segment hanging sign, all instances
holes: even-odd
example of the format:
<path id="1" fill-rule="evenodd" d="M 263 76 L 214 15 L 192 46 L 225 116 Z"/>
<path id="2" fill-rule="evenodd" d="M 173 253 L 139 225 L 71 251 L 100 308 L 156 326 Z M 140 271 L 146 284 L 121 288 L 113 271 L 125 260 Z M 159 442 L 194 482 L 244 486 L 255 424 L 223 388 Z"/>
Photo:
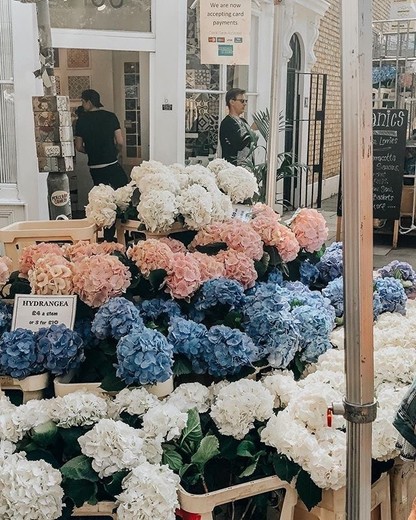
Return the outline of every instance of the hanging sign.
<path id="1" fill-rule="evenodd" d="M 234 0 L 230 1 L 218 0 L 200 0 L 200 32 L 201 64 L 210 64 L 248 65 L 250 56 L 251 3 L 251 0 Z"/>
<path id="2" fill-rule="evenodd" d="M 75 319 L 76 303 L 76 295 L 66 295 L 49 296 L 35 295 L 17 294 L 15 297 L 11 330 L 18 328 L 24 328 L 35 332 L 44 327 L 49 327 L 52 325 L 64 324 L 67 328 L 73 329 Z"/>

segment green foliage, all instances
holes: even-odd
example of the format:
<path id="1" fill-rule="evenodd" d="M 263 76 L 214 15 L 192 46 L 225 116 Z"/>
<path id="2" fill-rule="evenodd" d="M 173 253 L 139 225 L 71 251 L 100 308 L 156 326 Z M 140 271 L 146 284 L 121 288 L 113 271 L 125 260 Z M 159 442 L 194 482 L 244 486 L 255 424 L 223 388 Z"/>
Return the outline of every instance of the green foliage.
<path id="1" fill-rule="evenodd" d="M 270 114 L 267 108 L 265 111 L 259 111 L 253 114 L 253 119 L 258 131 L 265 141 L 265 145 L 259 145 L 259 135 L 250 129 L 251 144 L 249 154 L 244 162 L 243 166 L 252 171 L 256 177 L 259 187 L 258 201 L 265 203 L 267 178 L 267 162 L 268 144 L 270 132 Z M 289 177 L 297 177 L 300 172 L 308 167 L 306 165 L 296 162 L 292 154 L 287 152 L 277 154 L 276 181 Z M 281 114 L 279 116 L 279 131 L 284 131 L 287 126 Z"/>
<path id="2" fill-rule="evenodd" d="M 309 474 L 305 471 L 301 470 L 298 475 L 296 482 L 296 489 L 299 496 L 309 511 L 314 507 L 321 501 L 322 497 L 322 489 L 317 486 L 312 480 Z"/>

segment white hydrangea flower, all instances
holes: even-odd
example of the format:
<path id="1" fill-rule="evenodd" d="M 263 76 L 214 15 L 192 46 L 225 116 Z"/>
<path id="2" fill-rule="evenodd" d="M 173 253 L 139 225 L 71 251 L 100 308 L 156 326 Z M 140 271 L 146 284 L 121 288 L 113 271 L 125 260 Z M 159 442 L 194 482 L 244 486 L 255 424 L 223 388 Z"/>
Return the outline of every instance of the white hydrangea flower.
<path id="1" fill-rule="evenodd" d="M 317 363 L 309 365 L 313 367 L 312 371 L 321 370 L 325 370 L 333 372 L 339 372 L 344 374 L 345 364 L 345 359 L 344 350 L 339 350 L 334 348 L 328 350 L 324 353 L 319 356 Z"/>
<path id="2" fill-rule="evenodd" d="M 9 441 L 15 443 L 19 441 L 23 437 L 24 433 L 18 430 L 12 419 L 12 413 L 10 412 L 0 414 L 0 441 Z"/>
<path id="3" fill-rule="evenodd" d="M 163 403 L 150 409 L 149 409 L 143 417 L 143 426 L 142 426 L 145 437 L 155 438 L 161 436 L 168 441 L 175 438 L 179 438 L 187 423 L 188 414 L 182 411 L 176 406 L 170 403 Z"/>
<path id="4" fill-rule="evenodd" d="M 126 412 L 131 415 L 141 416 L 148 411 L 148 409 L 159 404 L 158 398 L 147 391 L 144 387 L 130 389 L 126 388 L 118 393 L 113 400 L 108 403 L 108 416 L 116 420 L 120 418 L 121 413 Z"/>
<path id="5" fill-rule="evenodd" d="M 282 408 L 286 406 L 294 395 L 299 391 L 298 386 L 293 376 L 293 372 L 285 371 L 276 371 L 264 377 L 264 378 L 261 382 L 268 390 L 274 398 L 274 408 Z"/>
<path id="6" fill-rule="evenodd" d="M 123 479 L 122 484 L 123 492 L 116 497 L 120 505 L 117 510 L 117 515 L 120 520 L 175 520 L 175 510 L 179 505 L 177 495 L 180 479 L 175 473 L 166 466 L 153 465 L 146 462 L 135 468 Z"/>
<path id="7" fill-rule="evenodd" d="M 299 388 L 303 388 L 306 390 L 312 385 L 316 386 L 319 385 L 324 385 L 329 386 L 337 392 L 341 396 L 346 393 L 346 388 L 345 375 L 343 371 L 334 371 L 326 369 L 320 369 L 308 375 L 304 378 L 299 380 L 298 383 Z"/>
<path id="8" fill-rule="evenodd" d="M 169 229 L 173 224 L 178 213 L 178 208 L 175 196 L 170 191 L 162 190 L 160 191 L 149 191 L 146 195 L 142 196 L 137 208 L 140 220 L 144 223 L 147 229 L 153 232 L 156 231 L 164 231 Z"/>
<path id="9" fill-rule="evenodd" d="M 253 428 L 255 420 L 263 421 L 269 418 L 273 413 L 273 409 L 274 399 L 271 393 L 259 382 L 247 379 L 243 379 L 232 383 L 226 387 L 220 390 L 214 403 L 211 408 L 210 414 L 212 418 L 222 434 L 232 436 L 238 440 L 243 439 L 246 434 Z"/>
<path id="10" fill-rule="evenodd" d="M 231 163 L 230 163 L 224 159 L 220 158 L 216 158 L 208 163 L 208 169 L 210 170 L 216 175 L 222 170 L 233 168 L 235 166 Z"/>
<path id="11" fill-rule="evenodd" d="M 229 196 L 223 193 L 219 189 L 211 192 L 212 202 L 212 212 L 211 214 L 212 222 L 223 222 L 231 219 L 233 211 L 231 200 Z"/>
<path id="12" fill-rule="evenodd" d="M 246 169 L 240 166 L 219 171 L 217 175 L 217 183 L 220 189 L 230 196 L 232 203 L 241 203 L 253 197 L 255 193 L 258 193 L 258 186 L 257 181 L 253 173 Z"/>
<path id="13" fill-rule="evenodd" d="M 186 412 L 191 409 L 196 408 L 200 414 L 207 412 L 211 404 L 211 392 L 207 387 L 199 383 L 186 383 L 178 386 L 167 399 L 166 402 L 173 404 L 182 412 Z"/>
<path id="14" fill-rule="evenodd" d="M 185 173 L 175 173 L 175 175 L 176 179 L 179 184 L 180 188 L 180 190 L 186 189 L 189 185 L 189 178 L 187 174 Z"/>
<path id="15" fill-rule="evenodd" d="M 345 332 L 344 327 L 336 327 L 330 334 L 330 338 L 329 338 L 331 343 L 340 350 L 344 350 Z"/>
<path id="16" fill-rule="evenodd" d="M 153 190 L 160 190 L 169 191 L 174 194 L 178 194 L 180 191 L 180 186 L 177 178 L 174 173 L 169 171 L 158 172 L 152 173 L 154 174 L 144 176 L 137 181 L 137 185 L 141 194 L 144 195 L 148 193 Z"/>
<path id="17" fill-rule="evenodd" d="M 111 186 L 103 184 L 98 185 L 93 187 L 88 194 L 88 199 L 89 203 L 115 203 L 115 190 Z"/>
<path id="18" fill-rule="evenodd" d="M 175 175 L 177 174 L 181 174 L 179 175 L 185 174 L 186 176 L 186 166 L 182 164 L 178 163 L 174 163 L 168 166 L 168 167 Z"/>
<path id="19" fill-rule="evenodd" d="M 110 419 L 101 419 L 91 430 L 79 438 L 78 442 L 84 455 L 92 458 L 92 467 L 98 473 L 101 478 L 111 475 L 123 469 L 131 469 L 143 463 L 145 460 L 142 450 L 143 446 L 143 440 L 137 430 L 120 421 L 114 421 Z"/>
<path id="20" fill-rule="evenodd" d="M 163 450 L 162 444 L 164 440 L 163 436 L 160 434 L 155 437 L 148 437 L 143 430 L 139 430 L 139 434 L 143 441 L 143 446 L 142 450 L 144 455 L 148 462 L 152 464 L 159 464 L 162 462 Z"/>
<path id="21" fill-rule="evenodd" d="M 115 190 L 115 204 L 121 211 L 125 211 L 128 207 L 131 201 L 133 193 L 136 188 L 136 184 L 134 182 L 130 182 L 130 183 Z"/>
<path id="22" fill-rule="evenodd" d="M 6 440 L 0 440 L 0 464 L 3 463 L 4 459 L 8 456 L 14 453 L 16 448 L 15 444 L 13 442 Z"/>
<path id="23" fill-rule="evenodd" d="M 218 189 L 215 178 L 211 171 L 207 170 L 208 174 L 197 171 L 188 173 L 188 184 L 191 185 L 197 184 L 205 188 L 207 191 L 212 192 L 219 191 L 219 187 Z"/>
<path id="24" fill-rule="evenodd" d="M 7 456 L 0 466 L 0 518 L 18 520 L 53 520 L 59 518 L 62 513 L 62 506 L 63 490 L 61 486 L 61 473 L 43 460 L 31 461 L 26 460 L 20 453 Z"/>
<path id="25" fill-rule="evenodd" d="M 210 193 L 208 192 L 201 186 L 194 184 L 185 189 L 177 197 L 178 211 L 184 218 L 186 225 L 191 229 L 197 230 L 210 223 L 211 222 L 212 204 L 212 198 Z"/>
<path id="26" fill-rule="evenodd" d="M 86 217 L 92 221 L 100 228 L 107 228 L 111 227 L 114 223 L 116 219 L 117 213 L 117 207 L 115 203 L 111 202 L 91 202 L 85 207 Z"/>
<path id="27" fill-rule="evenodd" d="M 211 397 L 211 401 L 213 401 L 218 395 L 222 388 L 224 388 L 230 384 L 231 383 L 227 380 L 222 380 L 216 383 L 212 383 L 209 388 Z"/>
<path id="28" fill-rule="evenodd" d="M 374 325 L 374 350 L 380 350 L 386 347 L 395 347 L 395 346 L 412 349 L 416 343 L 416 324 L 414 318 L 408 315 L 404 316 L 398 313 L 391 313 L 387 312 L 380 315 L 377 321 Z"/>
<path id="29" fill-rule="evenodd" d="M 412 383 L 416 369 L 416 350 L 396 346 L 394 347 L 388 347 L 375 351 L 374 358 L 374 368 L 375 386 L 377 386 L 383 382 L 390 382 L 394 384 L 407 385 Z"/>
<path id="30" fill-rule="evenodd" d="M 15 426 L 16 432 L 20 439 L 24 436 L 25 433 L 34 427 L 38 426 L 47 422 L 50 420 L 50 401 L 46 400 L 29 400 L 27 403 L 17 407 L 15 409 L 11 414 L 11 419 Z"/>
<path id="31" fill-rule="evenodd" d="M 75 426 L 88 426 L 96 423 L 107 416 L 108 405 L 106 399 L 91 392 L 77 391 L 66 395 L 62 397 L 57 397 L 51 400 L 50 405 L 50 417 L 59 427 L 68 428 Z"/>
<path id="32" fill-rule="evenodd" d="M 194 165 L 190 165 L 186 166 L 185 171 L 185 172 L 188 176 L 197 175 L 201 175 L 205 177 L 206 178 L 211 178 L 215 181 L 215 175 L 210 169 L 206 167 L 201 164 L 198 164 Z"/>
<path id="33" fill-rule="evenodd" d="M 156 173 L 170 173 L 171 171 L 169 167 L 158 161 L 151 160 L 149 161 L 143 161 L 140 165 L 133 168 L 130 175 L 131 179 L 138 184 L 139 180 L 146 176 L 152 175 Z"/>

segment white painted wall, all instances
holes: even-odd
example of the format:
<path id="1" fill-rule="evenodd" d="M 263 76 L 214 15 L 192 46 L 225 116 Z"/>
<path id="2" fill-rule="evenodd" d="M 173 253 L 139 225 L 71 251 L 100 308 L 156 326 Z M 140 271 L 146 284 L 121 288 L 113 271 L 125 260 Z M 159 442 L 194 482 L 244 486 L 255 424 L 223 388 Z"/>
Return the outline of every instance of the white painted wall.
<path id="1" fill-rule="evenodd" d="M 153 15 L 156 40 L 155 45 L 155 53 L 150 56 L 150 158 L 168 164 L 176 162 L 183 163 L 185 151 L 185 103 L 186 39 L 186 0 L 155 0 L 154 5 L 155 11 Z M 162 110 L 162 104 L 172 104 L 172 111 Z"/>
<path id="2" fill-rule="evenodd" d="M 13 42 L 14 62 L 16 135 L 17 159 L 17 175 L 18 199 L 15 203 L 17 207 L 24 202 L 26 208 L 25 217 L 30 220 L 41 219 L 48 219 L 48 213 L 46 175 L 38 172 L 35 144 L 32 105 L 32 96 L 43 94 L 41 81 L 34 78 L 33 71 L 39 68 L 36 16 L 34 6 L 12 1 Z"/>

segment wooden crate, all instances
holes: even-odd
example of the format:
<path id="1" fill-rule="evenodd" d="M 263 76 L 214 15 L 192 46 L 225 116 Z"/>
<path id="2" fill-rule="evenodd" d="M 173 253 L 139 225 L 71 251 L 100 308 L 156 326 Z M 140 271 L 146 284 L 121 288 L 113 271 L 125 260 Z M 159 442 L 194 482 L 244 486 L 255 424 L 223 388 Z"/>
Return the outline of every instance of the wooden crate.
<path id="1" fill-rule="evenodd" d="M 37 399 L 39 400 L 43 398 L 44 391 L 48 385 L 49 374 L 47 373 L 29 376 L 21 380 L 7 376 L 0 376 L 0 390 L 4 391 L 5 390 L 20 391 L 23 395 L 23 405 L 32 399 Z"/>
<path id="2" fill-rule="evenodd" d="M 72 513 L 72 517 L 85 517 L 83 518 L 106 517 L 114 519 L 112 520 L 117 520 L 117 515 L 116 511 L 117 507 L 115 503 L 110 501 L 102 501 L 95 505 L 86 504 L 79 508 L 75 508 L 74 512 Z"/>
<path id="3" fill-rule="evenodd" d="M 304 504 L 299 500 L 295 507 L 294 520 L 346 520 L 345 510 L 346 506 L 346 487 L 336 491 L 328 490 L 324 490 L 322 499 L 320 503 L 309 512 Z M 372 486 L 371 491 L 371 520 L 391 520 L 390 487 L 390 479 L 388 473 L 384 473 Z"/>
<path id="4" fill-rule="evenodd" d="M 407 520 L 412 508 L 412 503 L 416 496 L 416 462 L 404 461 L 399 458 L 397 458 L 393 467 L 390 471 L 391 497 L 392 520 Z"/>
<path id="5" fill-rule="evenodd" d="M 0 229 L 0 240 L 4 245 L 4 253 L 13 261 L 13 270 L 17 270 L 19 258 L 24 247 L 41 242 L 68 242 L 72 243 L 80 241 L 96 242 L 96 225 L 87 219 L 80 219 L 78 220 L 28 221 L 14 223 Z"/>
<path id="6" fill-rule="evenodd" d="M 297 493 L 288 483 L 281 480 L 276 476 L 271 476 L 207 493 L 199 495 L 192 494 L 187 492 L 181 487 L 178 492 L 180 507 L 176 514 L 184 520 L 213 520 L 213 511 L 215 507 L 221 505 L 271 491 L 282 489 L 286 491 L 280 516 L 280 520 L 292 520 L 294 507 L 297 499 Z"/>

